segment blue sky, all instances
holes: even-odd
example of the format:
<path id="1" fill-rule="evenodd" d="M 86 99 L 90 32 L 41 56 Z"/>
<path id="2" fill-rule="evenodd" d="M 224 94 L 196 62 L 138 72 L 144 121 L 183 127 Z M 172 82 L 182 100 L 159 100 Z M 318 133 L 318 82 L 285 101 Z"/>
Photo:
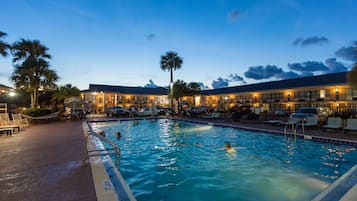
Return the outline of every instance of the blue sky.
<path id="1" fill-rule="evenodd" d="M 59 84 L 71 83 L 81 89 L 86 89 L 90 83 L 136 86 L 144 86 L 151 79 L 156 85 L 167 86 L 169 81 L 169 73 L 161 70 L 159 64 L 161 55 L 170 50 L 176 51 L 183 59 L 184 63 L 181 69 L 174 72 L 174 79 L 182 79 L 187 82 L 197 81 L 212 88 L 212 82 L 215 87 L 239 85 L 245 83 L 252 83 L 310 75 L 343 71 L 349 69 L 352 64 L 349 49 L 353 41 L 357 41 L 357 0 L 317 0 L 313 1 L 281 0 L 250 1 L 206 0 L 189 1 L 183 0 L 144 0 L 140 1 L 100 0 L 9 0 L 1 2 L 0 30 L 8 34 L 5 40 L 12 43 L 21 38 L 39 40 L 49 48 L 49 53 L 53 56 L 51 67 L 56 70 L 61 78 Z M 0 83 L 13 86 L 8 78 L 13 70 L 10 57 L 0 59 Z"/>

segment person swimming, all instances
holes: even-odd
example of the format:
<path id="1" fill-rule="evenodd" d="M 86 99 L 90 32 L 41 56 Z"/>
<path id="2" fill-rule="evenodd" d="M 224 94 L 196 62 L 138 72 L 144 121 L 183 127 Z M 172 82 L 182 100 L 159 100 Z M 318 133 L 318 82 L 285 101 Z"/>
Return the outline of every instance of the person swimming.
<path id="1" fill-rule="evenodd" d="M 117 139 L 119 139 L 121 138 L 121 134 L 118 130 L 117 134 L 116 138 L 117 136 Z"/>
<path id="2" fill-rule="evenodd" d="M 224 148 L 228 154 L 235 154 L 236 152 L 235 148 L 233 148 L 229 142 L 226 142 Z"/>

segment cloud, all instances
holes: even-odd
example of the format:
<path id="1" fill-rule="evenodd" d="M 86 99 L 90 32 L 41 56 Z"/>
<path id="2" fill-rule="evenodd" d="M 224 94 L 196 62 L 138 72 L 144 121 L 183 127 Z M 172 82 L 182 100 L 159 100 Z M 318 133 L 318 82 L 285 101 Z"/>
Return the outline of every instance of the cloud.
<path id="1" fill-rule="evenodd" d="M 278 78 L 283 79 L 289 79 L 301 77 L 313 75 L 312 73 L 308 73 L 300 74 L 297 73 L 292 71 L 287 71 L 289 72 L 285 72 L 274 75 Z"/>
<path id="2" fill-rule="evenodd" d="M 241 82 L 245 84 L 246 83 L 243 77 L 242 77 L 237 74 L 230 74 L 228 77 L 230 82 Z"/>
<path id="3" fill-rule="evenodd" d="M 205 86 L 203 82 L 195 82 L 200 86 L 201 90 L 206 90 L 210 88 L 206 85 Z"/>
<path id="4" fill-rule="evenodd" d="M 276 66 L 272 65 L 267 65 L 265 66 L 257 66 L 249 67 L 249 69 L 244 73 L 245 77 L 257 80 L 266 79 L 272 78 L 278 74 L 284 73 L 284 71 L 280 68 Z"/>
<path id="5" fill-rule="evenodd" d="M 236 22 L 240 16 L 241 15 L 241 11 L 240 13 L 239 9 L 235 9 L 233 10 L 228 14 L 228 18 L 229 22 Z"/>
<path id="6" fill-rule="evenodd" d="M 229 85 L 229 83 L 236 82 L 240 82 L 244 84 L 246 84 L 246 82 L 243 77 L 242 77 L 237 74 L 232 74 L 228 75 L 228 78 L 226 78 L 219 77 L 215 80 L 213 80 L 211 85 L 213 88 L 217 88 L 228 87 Z"/>
<path id="7" fill-rule="evenodd" d="M 328 67 L 321 62 L 311 61 L 306 61 L 308 62 L 298 63 L 294 63 L 288 64 L 288 68 L 295 71 L 304 72 L 311 72 L 320 71 L 324 71 L 328 70 Z"/>
<path id="8" fill-rule="evenodd" d="M 299 73 L 292 71 L 285 72 L 283 69 L 274 65 L 267 65 L 265 66 L 259 66 L 249 67 L 249 68 L 245 73 L 245 77 L 250 78 L 256 80 L 268 79 L 272 78 L 283 79 L 290 79 L 295 78 L 308 76 L 312 76 L 314 74 L 310 72 L 305 72 Z"/>
<path id="9" fill-rule="evenodd" d="M 211 86 L 212 84 L 212 86 L 214 89 L 219 88 L 228 87 L 229 83 L 228 85 L 228 80 L 226 79 L 224 79 L 220 77 L 218 78 L 216 79 L 218 80 L 213 80 Z"/>
<path id="10" fill-rule="evenodd" d="M 152 33 L 151 33 L 147 35 L 146 38 L 146 39 L 151 41 L 152 40 L 156 38 L 156 34 Z"/>
<path id="11" fill-rule="evenodd" d="M 348 70 L 348 68 L 342 63 L 337 61 L 336 58 L 330 58 L 326 60 L 325 63 L 328 68 L 329 69 L 325 72 L 331 73 L 344 72 Z"/>
<path id="12" fill-rule="evenodd" d="M 335 52 L 335 56 L 343 59 L 349 61 L 353 61 L 353 62 L 357 61 L 357 49 L 354 49 L 356 48 L 351 46 L 347 47 L 343 47 L 345 46 L 342 47 Z"/>
<path id="13" fill-rule="evenodd" d="M 295 46 L 299 46 L 304 47 L 311 45 L 321 45 L 329 43 L 329 41 L 326 37 L 322 36 L 321 37 L 315 36 L 310 36 L 312 37 L 302 38 L 300 37 L 295 39 L 293 42 L 294 47 Z"/>
<path id="14" fill-rule="evenodd" d="M 150 78 L 149 83 L 145 84 L 144 87 L 145 88 L 157 88 L 160 86 L 156 85 Z"/>

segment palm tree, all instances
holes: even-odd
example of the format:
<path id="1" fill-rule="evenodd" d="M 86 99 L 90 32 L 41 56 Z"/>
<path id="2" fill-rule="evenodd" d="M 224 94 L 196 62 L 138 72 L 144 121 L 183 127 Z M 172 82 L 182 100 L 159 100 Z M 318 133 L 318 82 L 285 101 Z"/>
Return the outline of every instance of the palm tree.
<path id="1" fill-rule="evenodd" d="M 170 88 L 172 88 L 173 84 L 173 70 L 180 69 L 182 65 L 183 61 L 181 57 L 178 56 L 176 52 L 170 51 L 165 54 L 167 55 L 163 55 L 162 54 L 160 63 L 161 69 L 165 71 L 166 70 L 170 71 Z M 173 99 L 172 97 L 171 100 L 171 110 L 173 110 Z M 169 90 L 172 92 L 170 93 L 173 93 L 173 90 Z M 171 97 L 174 95 L 172 94 L 171 94 Z"/>
<path id="2" fill-rule="evenodd" d="M 190 82 L 187 86 L 188 90 L 188 94 L 186 95 L 191 95 L 193 98 L 193 105 L 195 105 L 195 100 L 194 96 L 197 94 L 199 94 L 201 90 L 201 86 L 196 82 Z"/>
<path id="3" fill-rule="evenodd" d="M 40 43 L 40 41 L 36 40 L 28 40 L 22 39 L 14 43 L 12 47 L 13 61 L 15 68 L 13 73 L 11 79 L 15 84 L 17 89 L 23 89 L 31 93 L 31 108 L 35 108 L 38 106 L 38 102 L 39 90 L 50 90 L 55 88 L 56 86 L 55 82 L 59 79 L 57 73 L 49 68 L 49 64 L 48 60 L 52 57 L 47 53 L 48 48 Z"/>
<path id="4" fill-rule="evenodd" d="M 6 36 L 7 34 L 1 31 L 0 32 L 0 55 L 4 57 L 6 57 L 8 54 L 8 50 L 10 49 L 10 45 L 4 41 L 1 40 L 1 38 Z"/>
<path id="5" fill-rule="evenodd" d="M 180 99 L 188 93 L 188 90 L 187 83 L 186 83 L 182 80 L 177 80 L 172 86 L 170 93 L 169 92 L 171 100 L 176 99 L 176 100 L 179 106 L 180 104 Z"/>
<path id="6" fill-rule="evenodd" d="M 63 104 L 65 99 L 68 98 L 75 96 L 79 96 L 80 94 L 80 90 L 75 86 L 70 85 L 72 84 L 67 84 L 63 86 L 61 86 L 57 89 L 53 95 L 52 100 L 53 101 L 59 102 L 59 103 Z"/>
<path id="7" fill-rule="evenodd" d="M 357 61 L 356 59 L 354 66 L 351 71 L 352 72 L 349 72 L 348 76 L 348 80 L 350 84 L 352 87 L 353 88 L 357 89 Z M 354 48 L 353 48 L 355 51 L 356 56 L 357 54 L 357 41 L 354 42 Z"/>

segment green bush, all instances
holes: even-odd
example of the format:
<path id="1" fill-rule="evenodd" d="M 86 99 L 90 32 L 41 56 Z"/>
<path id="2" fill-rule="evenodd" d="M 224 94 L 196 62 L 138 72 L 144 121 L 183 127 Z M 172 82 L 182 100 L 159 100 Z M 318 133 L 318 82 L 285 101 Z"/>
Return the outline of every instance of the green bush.
<path id="1" fill-rule="evenodd" d="M 32 117 L 37 117 L 47 115 L 51 113 L 51 110 L 50 109 L 40 108 L 34 108 L 32 109 L 28 109 L 24 111 L 24 114 Z"/>

